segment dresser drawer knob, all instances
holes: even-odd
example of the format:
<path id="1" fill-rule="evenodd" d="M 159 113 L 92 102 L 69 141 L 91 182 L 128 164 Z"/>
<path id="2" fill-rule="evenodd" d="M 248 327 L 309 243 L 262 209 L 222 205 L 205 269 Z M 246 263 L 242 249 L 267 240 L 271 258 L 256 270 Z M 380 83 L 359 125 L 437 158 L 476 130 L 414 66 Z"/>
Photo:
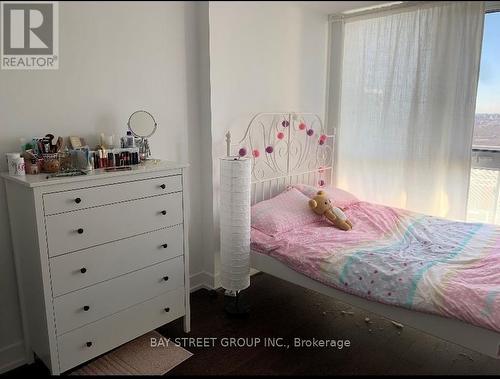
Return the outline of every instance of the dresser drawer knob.
<path id="1" fill-rule="evenodd" d="M 169 312 L 170 310 L 169 306 L 168 308 L 167 306 L 165 309 L 164 307 L 165 312 Z"/>
<path id="2" fill-rule="evenodd" d="M 74 201 L 76 201 L 74 202 L 78 204 L 81 203 L 82 199 L 81 201 L 81 198 L 77 197 Z"/>
<path id="3" fill-rule="evenodd" d="M 90 341 L 86 342 L 86 346 L 89 347 L 93 346 L 92 345 L 92 343 L 93 342 Z"/>
<path id="4" fill-rule="evenodd" d="M 168 249 L 168 244 L 166 243 L 161 246 L 166 249 L 167 247 Z"/>
<path id="5" fill-rule="evenodd" d="M 83 234 L 84 230 L 83 228 L 79 228 L 77 231 L 78 234 Z"/>
<path id="6" fill-rule="evenodd" d="M 161 184 L 160 187 L 161 189 L 165 189 L 166 187 L 166 185 L 165 184 Z"/>
<path id="7" fill-rule="evenodd" d="M 84 267 L 80 269 L 80 272 L 83 274 L 87 272 L 87 269 Z"/>
<path id="8" fill-rule="evenodd" d="M 169 277 L 168 276 L 164 276 L 163 279 L 164 281 L 168 281 L 169 279 Z"/>
<path id="9" fill-rule="evenodd" d="M 87 305 L 86 304 L 83 308 L 84 311 L 89 311 L 90 307 Z"/>
<path id="10" fill-rule="evenodd" d="M 162 216 L 163 215 L 166 215 L 168 213 L 166 212 L 168 211 L 165 210 L 161 211 Z"/>

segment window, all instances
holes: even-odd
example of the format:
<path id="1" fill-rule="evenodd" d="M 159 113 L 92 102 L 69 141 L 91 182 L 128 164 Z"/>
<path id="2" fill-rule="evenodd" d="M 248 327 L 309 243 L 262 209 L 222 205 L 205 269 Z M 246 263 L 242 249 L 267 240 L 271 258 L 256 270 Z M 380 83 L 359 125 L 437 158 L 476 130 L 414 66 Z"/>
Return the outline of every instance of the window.
<path id="1" fill-rule="evenodd" d="M 476 113 L 473 140 L 472 169 L 470 182 L 467 217 L 468 221 L 475 221 L 500 224 L 500 94 L 500 12 L 486 14 L 485 19 L 480 72 L 476 108 Z"/>
<path id="2" fill-rule="evenodd" d="M 478 91 L 476 105 L 476 114 L 473 144 L 475 148 L 491 148 L 494 150 L 500 150 L 500 12 L 486 14 L 485 20 Z"/>

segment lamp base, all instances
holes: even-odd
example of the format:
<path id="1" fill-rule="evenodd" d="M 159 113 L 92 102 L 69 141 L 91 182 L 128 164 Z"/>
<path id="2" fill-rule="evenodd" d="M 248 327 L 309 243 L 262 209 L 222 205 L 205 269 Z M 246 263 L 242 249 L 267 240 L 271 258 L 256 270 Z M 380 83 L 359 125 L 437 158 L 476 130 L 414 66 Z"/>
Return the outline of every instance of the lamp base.
<path id="1" fill-rule="evenodd" d="M 225 295 L 224 300 L 225 305 L 224 306 L 224 310 L 227 315 L 231 317 L 238 318 L 243 318 L 248 316 L 250 312 L 250 308 L 249 304 L 244 301 L 241 297 L 241 292 L 237 291 L 235 296 Z"/>

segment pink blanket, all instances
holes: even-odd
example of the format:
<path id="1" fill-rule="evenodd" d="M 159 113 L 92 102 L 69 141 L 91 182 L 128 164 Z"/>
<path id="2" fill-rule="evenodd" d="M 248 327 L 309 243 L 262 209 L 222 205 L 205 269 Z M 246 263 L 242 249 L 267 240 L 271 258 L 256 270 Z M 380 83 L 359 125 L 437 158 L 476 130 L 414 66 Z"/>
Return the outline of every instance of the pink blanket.
<path id="1" fill-rule="evenodd" d="M 314 223 L 271 237 L 255 229 L 251 233 L 253 250 L 270 255 L 296 271 L 332 287 L 379 302 L 458 319 L 500 332 L 500 227 L 487 224 L 456 222 L 365 202 L 359 202 L 349 207 L 345 212 L 354 224 L 353 230 L 346 232 L 334 228 L 325 222 Z"/>

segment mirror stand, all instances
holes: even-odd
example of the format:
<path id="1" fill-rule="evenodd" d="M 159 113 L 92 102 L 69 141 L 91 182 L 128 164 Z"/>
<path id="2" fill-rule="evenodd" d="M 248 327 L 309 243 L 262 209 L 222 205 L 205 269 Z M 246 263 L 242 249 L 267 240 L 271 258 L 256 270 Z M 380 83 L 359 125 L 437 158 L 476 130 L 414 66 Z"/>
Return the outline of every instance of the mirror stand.
<path id="1" fill-rule="evenodd" d="M 139 149 L 139 155 L 141 161 L 151 160 L 151 152 L 148 139 L 150 137 L 156 132 L 157 128 L 157 124 L 152 114 L 143 110 L 139 110 L 131 114 L 127 123 L 128 128 L 131 133 L 135 138 L 134 140 L 135 144 Z"/>

